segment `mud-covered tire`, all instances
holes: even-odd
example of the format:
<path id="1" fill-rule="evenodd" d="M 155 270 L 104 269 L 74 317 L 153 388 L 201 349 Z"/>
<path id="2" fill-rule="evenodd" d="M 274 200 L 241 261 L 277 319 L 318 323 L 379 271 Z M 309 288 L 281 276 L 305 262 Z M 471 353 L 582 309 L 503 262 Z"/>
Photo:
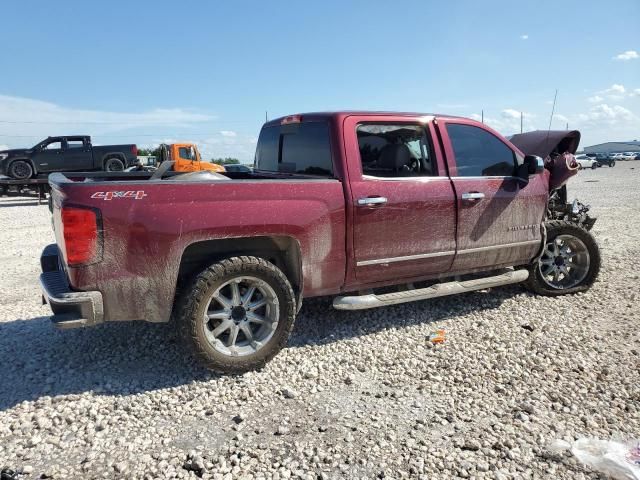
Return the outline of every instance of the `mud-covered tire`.
<path id="1" fill-rule="evenodd" d="M 117 172 L 124 171 L 125 167 L 124 162 L 119 158 L 113 157 L 106 160 L 104 166 L 105 171 L 110 172 Z"/>
<path id="2" fill-rule="evenodd" d="M 203 365 L 212 370 L 227 374 L 236 374 L 261 368 L 270 360 L 286 345 L 295 322 L 296 304 L 294 292 L 287 278 L 279 268 L 264 259 L 250 256 L 240 256 L 223 260 L 210 266 L 195 277 L 182 293 L 178 303 L 175 317 L 180 334 L 185 345 Z M 276 295 L 278 306 L 277 325 L 271 337 L 257 350 L 253 353 L 240 356 L 222 353 L 214 347 L 205 332 L 209 320 L 206 316 L 212 300 L 221 287 L 233 279 L 250 277 L 265 282 Z"/>
<path id="3" fill-rule="evenodd" d="M 32 165 L 28 161 L 24 160 L 17 160 L 12 162 L 9 168 L 8 174 L 12 178 L 20 180 L 24 180 L 28 179 L 32 177 L 34 172 Z"/>
<path id="4" fill-rule="evenodd" d="M 583 292 L 589 289 L 595 281 L 598 275 L 601 264 L 601 258 L 599 248 L 595 239 L 591 233 L 574 223 L 562 220 L 546 221 L 546 228 L 547 236 L 545 248 L 560 236 L 567 237 L 574 237 L 580 241 L 588 253 L 588 265 L 584 278 L 577 284 L 568 288 L 555 288 L 548 283 L 543 277 L 541 269 L 541 264 L 542 258 L 537 260 L 535 263 L 529 266 L 529 276 L 525 284 L 526 288 L 537 294 L 548 296 L 556 296 Z"/>

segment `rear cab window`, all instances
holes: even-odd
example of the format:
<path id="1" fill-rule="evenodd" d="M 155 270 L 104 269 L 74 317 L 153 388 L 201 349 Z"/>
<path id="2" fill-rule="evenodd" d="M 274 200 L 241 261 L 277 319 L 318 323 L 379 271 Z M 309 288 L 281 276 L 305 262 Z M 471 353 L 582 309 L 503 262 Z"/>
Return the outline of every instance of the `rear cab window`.
<path id="1" fill-rule="evenodd" d="M 328 177 L 334 177 L 334 172 L 330 141 L 329 126 L 326 121 L 307 121 L 309 122 L 292 123 L 277 125 L 269 125 L 262 128 L 258 141 L 255 157 L 254 168 L 259 171 L 310 175 Z"/>

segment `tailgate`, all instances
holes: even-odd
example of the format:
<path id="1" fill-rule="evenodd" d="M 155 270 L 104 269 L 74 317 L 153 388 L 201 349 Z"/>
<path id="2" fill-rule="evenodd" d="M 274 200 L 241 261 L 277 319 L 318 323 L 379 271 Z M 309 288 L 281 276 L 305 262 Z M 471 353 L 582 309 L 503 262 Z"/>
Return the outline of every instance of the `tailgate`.
<path id="1" fill-rule="evenodd" d="M 110 201 L 121 198 L 137 200 L 145 197 L 141 180 L 146 181 L 149 177 L 148 172 L 125 173 L 119 172 L 115 174 L 100 172 L 98 173 L 55 173 L 50 175 L 49 182 L 51 188 L 49 206 L 52 216 L 52 225 L 57 243 L 60 249 L 62 262 L 65 267 L 70 266 L 84 267 L 101 261 L 104 241 L 103 215 L 113 215 L 123 206 L 118 202 Z M 66 245 L 65 232 L 68 241 L 74 246 Z M 91 256 L 86 250 L 92 248 Z"/>

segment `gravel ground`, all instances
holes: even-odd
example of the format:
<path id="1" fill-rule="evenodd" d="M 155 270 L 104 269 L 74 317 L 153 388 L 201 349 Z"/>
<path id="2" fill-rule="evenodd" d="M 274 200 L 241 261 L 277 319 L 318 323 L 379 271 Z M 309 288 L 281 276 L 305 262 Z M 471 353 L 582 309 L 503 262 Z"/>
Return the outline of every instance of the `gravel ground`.
<path id="1" fill-rule="evenodd" d="M 27 199 L 0 199 L 0 233 L 4 274 L 0 280 L 0 463 L 25 472 L 23 478 L 171 478 L 419 478 L 566 479 L 601 478 L 567 454 L 553 454 L 545 448 L 553 438 L 571 440 L 586 436 L 608 439 L 640 438 L 640 243 L 640 161 L 581 173 L 570 185 L 571 194 L 591 203 L 598 220 L 593 230 L 603 250 L 603 268 L 598 282 L 588 293 L 553 299 L 532 296 L 517 286 L 357 313 L 332 311 L 329 298 L 305 302 L 289 345 L 264 370 L 230 378 L 205 372 L 179 348 L 169 325 L 113 324 L 82 330 L 56 332 L 47 320 L 48 308 L 41 306 L 37 281 L 39 250 L 53 240 L 47 208 Z M 447 332 L 447 342 L 434 346 L 426 341 L 429 333 L 442 328 Z"/>

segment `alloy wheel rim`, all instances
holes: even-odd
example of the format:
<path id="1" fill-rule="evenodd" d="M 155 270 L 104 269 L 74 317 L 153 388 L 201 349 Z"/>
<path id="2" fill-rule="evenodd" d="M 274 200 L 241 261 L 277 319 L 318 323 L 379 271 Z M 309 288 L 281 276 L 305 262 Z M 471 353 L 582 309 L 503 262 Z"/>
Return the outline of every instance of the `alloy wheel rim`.
<path id="1" fill-rule="evenodd" d="M 28 166 L 24 163 L 20 162 L 15 165 L 13 169 L 15 177 L 24 178 L 28 176 L 29 174 L 29 170 Z"/>
<path id="2" fill-rule="evenodd" d="M 549 286 L 555 289 L 567 289 L 572 288 L 580 284 L 586 277 L 588 273 L 590 265 L 590 258 L 588 250 L 583 241 L 576 237 L 571 235 L 560 235 L 545 245 L 544 251 L 539 261 L 539 271 L 544 282 Z"/>
<path id="3" fill-rule="evenodd" d="M 224 283 L 212 293 L 205 311 L 203 325 L 205 337 L 214 350 L 228 356 L 242 356 L 254 354 L 266 345 L 272 338 L 278 325 L 279 313 L 279 305 L 277 296 L 273 288 L 266 282 L 255 277 L 245 276 L 238 276 Z"/>

